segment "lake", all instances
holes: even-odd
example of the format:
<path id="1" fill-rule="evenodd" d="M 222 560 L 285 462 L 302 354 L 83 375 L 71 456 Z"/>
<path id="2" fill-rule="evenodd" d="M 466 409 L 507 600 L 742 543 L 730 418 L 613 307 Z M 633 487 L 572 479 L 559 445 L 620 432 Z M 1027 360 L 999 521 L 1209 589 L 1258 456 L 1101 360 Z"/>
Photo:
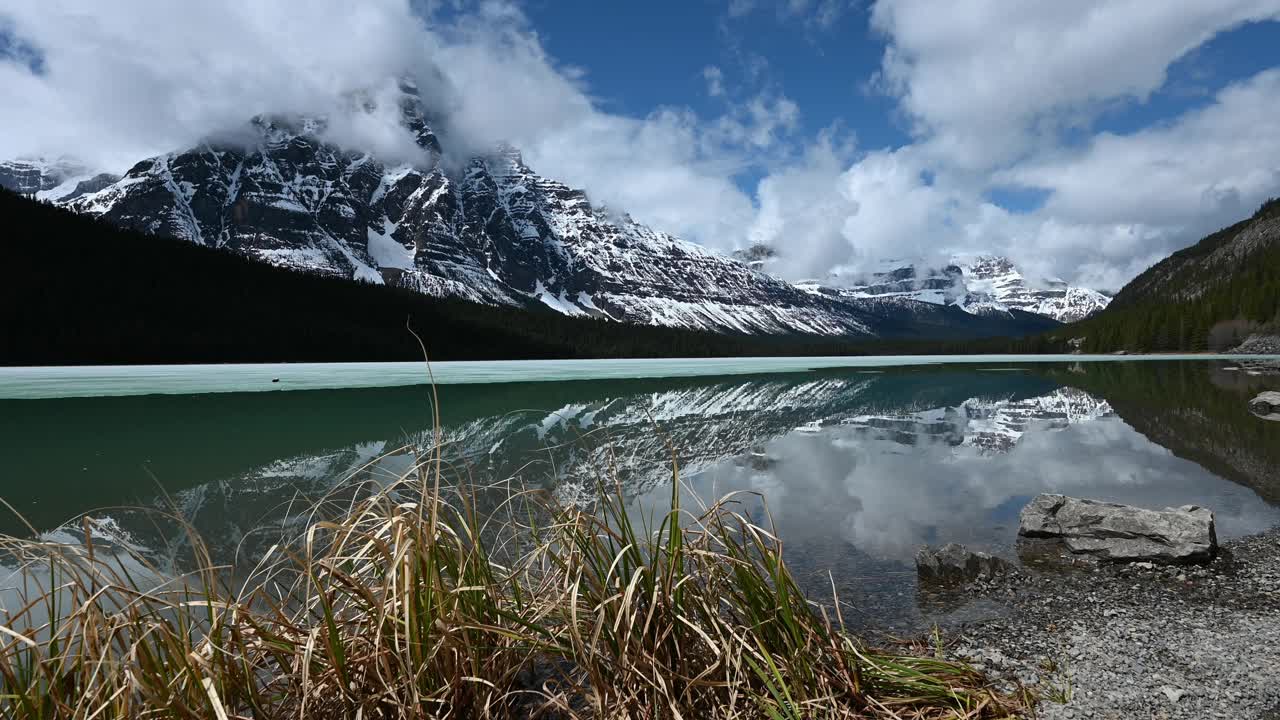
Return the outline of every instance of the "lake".
<path id="1" fill-rule="evenodd" d="M 1280 388 L 1280 378 L 1237 359 L 930 358 L 772 358 L 718 361 L 614 361 L 435 365 L 443 454 L 450 477 L 485 484 L 500 480 L 546 489 L 565 503 L 586 502 L 601 478 L 617 479 L 639 516 L 668 508 L 674 457 L 689 505 L 741 490 L 744 511 L 776 524 L 796 570 L 820 591 L 835 581 L 843 598 L 887 625 L 916 623 L 928 613 L 915 596 L 913 558 L 920 544 L 956 541 L 1012 557 L 1019 509 L 1042 491 L 1157 507 L 1197 504 L 1214 509 L 1220 539 L 1280 525 L 1280 424 L 1251 416 L 1246 403 L 1259 391 Z M 138 369 L 102 368 L 0 369 L 0 437 L 5 438 L 0 495 L 23 519 L 4 511 L 0 531 L 73 540 L 79 531 L 58 530 L 68 519 L 90 511 L 99 533 L 174 558 L 185 542 L 182 529 L 156 512 L 161 508 L 187 519 L 209 540 L 218 559 L 240 561 L 302 526 L 311 503 L 363 481 L 386 482 L 407 471 L 433 441 L 433 393 L 421 364 L 378 365 L 192 366 Z"/>

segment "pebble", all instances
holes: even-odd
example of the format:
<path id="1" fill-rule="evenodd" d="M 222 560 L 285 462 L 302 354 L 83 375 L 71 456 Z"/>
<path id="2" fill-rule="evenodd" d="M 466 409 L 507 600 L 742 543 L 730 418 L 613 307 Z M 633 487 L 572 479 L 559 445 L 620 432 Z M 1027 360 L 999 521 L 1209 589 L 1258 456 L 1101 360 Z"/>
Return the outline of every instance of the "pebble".
<path id="1" fill-rule="evenodd" d="M 979 665 L 1005 690 L 1016 690 L 1020 682 L 1043 698 L 1034 713 L 1040 718 L 1230 718 L 1242 720 L 1280 720 L 1280 608 L 1280 529 L 1223 544 L 1225 551 L 1207 567 L 1169 568 L 1143 563 L 1115 566 L 1103 565 L 1085 573 L 1023 570 L 972 590 L 989 601 L 1003 603 L 1006 613 L 997 619 L 943 627 L 943 633 L 960 639 L 955 655 Z M 1066 705 L 1053 701 L 1069 696 Z"/>
<path id="2" fill-rule="evenodd" d="M 1170 686 L 1163 686 L 1161 690 L 1171 703 L 1177 703 L 1182 698 L 1185 693 L 1183 690 Z"/>

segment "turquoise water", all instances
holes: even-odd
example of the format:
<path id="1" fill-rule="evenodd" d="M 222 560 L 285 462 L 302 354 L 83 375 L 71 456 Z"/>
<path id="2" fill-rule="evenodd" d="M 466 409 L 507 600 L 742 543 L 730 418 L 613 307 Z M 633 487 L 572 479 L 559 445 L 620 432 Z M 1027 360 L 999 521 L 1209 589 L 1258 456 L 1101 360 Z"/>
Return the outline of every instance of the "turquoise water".
<path id="1" fill-rule="evenodd" d="M 565 503 L 588 502 L 603 472 L 619 484 L 636 514 L 662 513 L 670 501 L 674 448 L 687 508 L 741 491 L 742 511 L 780 531 L 794 567 L 819 596 L 830 592 L 830 571 L 844 599 L 882 622 L 922 622 L 914 587 L 913 555 L 920 545 L 956 542 L 1014 557 L 1019 510 L 1040 491 L 1155 507 L 1193 504 L 1213 508 L 1222 539 L 1280 524 L 1280 425 L 1251 415 L 1247 402 L 1262 390 L 1280 390 L 1280 376 L 1234 358 L 932 357 L 436 363 L 434 392 L 423 364 L 278 365 L 0 369 L 0 498 L 18 513 L 0 507 L 0 532 L 76 543 L 86 525 L 66 523 L 87 513 L 96 532 L 151 552 L 162 562 L 180 563 L 188 545 L 178 515 L 198 530 L 217 561 L 238 565 L 302 531 L 311 506 L 327 497 L 341 504 L 402 475 L 441 437 L 451 480 L 543 488 Z"/>
<path id="2" fill-rule="evenodd" d="M 1031 363 L 1267 359 L 1263 356 L 1160 355 L 1135 356 L 1020 355 L 825 357 L 484 361 L 424 363 L 329 363 L 34 367 L 0 368 L 0 399 L 37 399 L 158 394 L 188 394 L 413 386 L 433 382 L 440 385 L 581 380 L 664 378 L 798 372 L 831 368 L 875 368 L 951 364 L 1001 365 Z"/>

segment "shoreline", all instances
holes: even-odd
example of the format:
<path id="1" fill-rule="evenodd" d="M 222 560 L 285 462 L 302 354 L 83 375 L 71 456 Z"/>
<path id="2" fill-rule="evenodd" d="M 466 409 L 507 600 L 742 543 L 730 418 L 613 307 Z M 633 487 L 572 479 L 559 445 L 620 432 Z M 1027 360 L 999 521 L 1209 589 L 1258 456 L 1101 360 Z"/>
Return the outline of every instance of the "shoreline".
<path id="1" fill-rule="evenodd" d="M 0 366 L 0 400 L 32 400 L 89 397 L 322 390 L 447 385 L 738 376 L 848 369 L 852 370 L 991 363 L 1036 364 L 1091 362 L 1206 361 L 1280 361 L 1280 356 L 1210 353 L 1038 354 L 800 356 L 754 357 L 442 361 L 428 364 L 422 361 L 353 363 L 263 363 L 138 365 Z"/>
<path id="2" fill-rule="evenodd" d="M 1216 558 L 1206 565 L 1162 566 L 1147 563 L 1053 567 L 1022 566 L 1010 574 L 964 587 L 965 604 L 984 603 L 996 609 L 996 616 L 968 622 L 941 622 L 942 635 L 952 639 L 949 655 L 987 671 L 999 686 L 1011 689 L 1021 684 L 1033 689 L 1042 697 L 1036 716 L 1050 719 L 1107 718 L 1280 718 L 1280 686 L 1275 681 L 1280 668 L 1280 527 L 1223 543 Z"/>

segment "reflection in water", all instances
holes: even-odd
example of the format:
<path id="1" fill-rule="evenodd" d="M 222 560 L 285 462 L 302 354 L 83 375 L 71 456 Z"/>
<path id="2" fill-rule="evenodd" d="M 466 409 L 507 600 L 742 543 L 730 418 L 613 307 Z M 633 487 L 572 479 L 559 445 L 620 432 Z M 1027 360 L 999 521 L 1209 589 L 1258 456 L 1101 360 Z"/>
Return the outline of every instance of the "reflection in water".
<path id="1" fill-rule="evenodd" d="M 745 490 L 744 508 L 762 519 L 766 505 L 801 570 L 838 576 L 843 597 L 881 594 L 870 606 L 893 606 L 913 579 L 909 562 L 919 544 L 955 541 L 1006 552 L 1016 533 L 1017 513 L 1032 495 L 1046 491 L 1152 506 L 1199 504 L 1215 509 L 1221 537 L 1256 531 L 1277 522 L 1280 425 L 1250 417 L 1243 396 L 1257 391 L 1256 383 L 1224 388 L 1218 371 L 1196 363 L 1028 366 L 1007 373 L 955 368 L 907 369 L 877 373 L 823 371 L 807 375 L 441 387 L 441 434 L 451 475 L 483 483 L 500 477 L 550 489 L 564 502 L 583 502 L 601 479 L 617 478 L 641 514 L 665 510 L 674 461 L 694 503 Z M 301 527 L 313 500 L 359 481 L 385 482 L 406 472 L 432 440 L 430 395 L 421 388 L 257 394 L 0 402 L 0 433 L 12 443 L 0 494 L 44 532 L 76 513 L 110 505 L 172 506 L 210 540 L 216 556 L 235 557 Z M 179 553 L 182 534 L 145 513 L 108 509 L 95 515 L 110 518 L 126 537 L 166 555 Z"/>

